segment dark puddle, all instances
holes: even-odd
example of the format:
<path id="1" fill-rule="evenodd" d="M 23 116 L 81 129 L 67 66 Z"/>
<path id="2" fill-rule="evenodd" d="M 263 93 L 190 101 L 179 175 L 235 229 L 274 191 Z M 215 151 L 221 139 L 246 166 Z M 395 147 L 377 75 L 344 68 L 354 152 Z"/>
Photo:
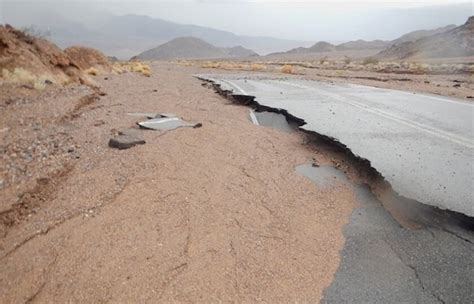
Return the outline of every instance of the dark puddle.
<path id="1" fill-rule="evenodd" d="M 294 132 L 298 129 L 298 125 L 292 122 L 289 122 L 286 117 L 282 114 L 274 112 L 266 112 L 268 111 L 261 112 L 253 111 L 251 110 L 249 114 L 249 118 L 252 123 L 256 125 L 260 125 L 262 126 L 269 127 L 285 132 L 289 133 Z"/>

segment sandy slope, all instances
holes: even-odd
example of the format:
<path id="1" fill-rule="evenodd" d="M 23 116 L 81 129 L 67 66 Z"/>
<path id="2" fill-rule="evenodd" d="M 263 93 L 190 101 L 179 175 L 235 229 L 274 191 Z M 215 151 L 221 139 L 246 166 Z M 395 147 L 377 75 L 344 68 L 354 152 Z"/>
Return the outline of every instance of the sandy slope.
<path id="1" fill-rule="evenodd" d="M 264 300 L 270 302 L 318 301 L 324 288 L 329 285 L 339 263 L 339 252 L 343 245 L 342 230 L 354 205 L 353 192 L 342 186 L 324 191 L 294 172 L 294 167 L 316 156 L 321 164 L 330 161 L 324 154 L 317 154 L 305 145 L 303 135 L 283 133 L 248 123 L 247 108 L 233 105 L 203 86 L 191 76 L 193 69 L 162 64 L 153 66 L 154 72 L 151 78 L 129 73 L 122 75 L 97 78 L 107 96 L 79 98 L 93 93 L 82 87 L 60 91 L 48 90 L 39 97 L 9 98 L 9 102 L 2 101 L 2 145 L 8 158 L 2 158 L 2 177 L 9 183 L 0 191 L 2 210 L 8 210 L 16 195 L 34 187 L 35 177 L 42 177 L 30 194 L 35 207 L 19 212 L 15 221 L 6 226 L 0 244 L 0 303 L 31 301 L 41 302 L 164 301 L 202 302 L 217 301 L 251 301 Z M 200 129 L 181 129 L 164 133 L 144 131 L 145 145 L 121 151 L 106 146 L 112 132 L 135 125 L 136 118 L 125 114 L 132 111 L 149 112 L 158 111 L 175 112 L 185 119 L 203 123 Z M 25 145 L 18 145 L 19 150 L 26 149 L 37 136 L 48 133 L 65 135 L 44 148 L 49 152 L 25 166 L 21 184 L 9 178 L 7 162 L 24 154 L 11 150 L 20 135 Z M 60 159 L 59 173 L 42 164 L 54 164 Z M 30 120 L 42 122 L 36 130 Z"/>

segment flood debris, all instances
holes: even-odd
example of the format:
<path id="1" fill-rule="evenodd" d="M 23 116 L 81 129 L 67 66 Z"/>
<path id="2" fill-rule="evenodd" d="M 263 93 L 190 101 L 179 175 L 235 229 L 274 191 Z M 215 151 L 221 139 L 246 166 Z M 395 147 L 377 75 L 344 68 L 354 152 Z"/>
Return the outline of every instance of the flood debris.
<path id="1" fill-rule="evenodd" d="M 290 133 L 296 130 L 297 126 L 289 123 L 287 119 L 283 114 L 279 113 L 272 112 L 266 111 L 261 112 L 250 110 L 249 117 L 252 123 L 256 125 L 262 125 L 260 126 L 270 127 L 281 131 Z"/>
<path id="2" fill-rule="evenodd" d="M 156 130 L 172 130 L 184 127 L 197 128 L 203 125 L 199 123 L 190 123 L 183 120 L 177 117 L 162 117 L 160 118 L 156 118 L 150 119 L 146 121 L 140 122 L 138 124 L 140 128 Z"/>
<path id="3" fill-rule="evenodd" d="M 119 149 L 119 150 L 128 149 L 132 147 L 137 145 L 141 145 L 146 143 L 142 136 L 141 135 L 138 129 L 125 129 L 127 130 L 120 131 L 117 135 L 110 139 L 108 143 L 109 147 Z"/>

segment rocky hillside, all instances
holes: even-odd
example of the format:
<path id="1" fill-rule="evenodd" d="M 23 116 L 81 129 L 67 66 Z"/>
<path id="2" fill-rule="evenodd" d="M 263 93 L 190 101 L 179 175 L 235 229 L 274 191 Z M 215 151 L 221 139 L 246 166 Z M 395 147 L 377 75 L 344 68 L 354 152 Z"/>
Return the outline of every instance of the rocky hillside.
<path id="1" fill-rule="evenodd" d="M 172 40 L 157 47 L 146 51 L 134 57 L 135 59 L 152 60 L 188 59 L 204 59 L 243 57 L 256 56 L 256 53 L 240 46 L 229 48 L 223 48 L 217 47 L 203 40 L 193 37 L 181 37 Z"/>
<path id="2" fill-rule="evenodd" d="M 63 82 L 79 80 L 82 74 L 80 69 L 71 59 L 71 58 L 55 45 L 44 39 L 37 38 L 29 35 L 8 25 L 0 26 L 0 69 L 2 78 L 24 77 L 22 78 L 43 77 L 48 78 L 50 81 Z"/>
<path id="3" fill-rule="evenodd" d="M 398 38 L 391 41 L 377 40 L 370 41 L 362 40 L 351 41 L 335 45 L 324 41 L 315 43 L 314 45 L 308 48 L 301 47 L 293 49 L 283 53 L 275 53 L 271 55 L 292 54 L 308 54 L 328 52 L 339 51 L 364 50 L 382 50 L 386 48 L 406 42 L 411 42 L 419 39 L 448 31 L 456 27 L 454 25 L 449 25 L 447 26 L 430 30 L 421 30 L 413 31 L 403 35 Z"/>
<path id="4" fill-rule="evenodd" d="M 371 41 L 361 40 L 357 40 L 355 41 L 351 41 L 344 43 L 340 44 L 336 46 L 337 50 L 358 50 L 377 49 L 382 49 L 386 47 L 390 44 L 390 42 L 382 40 L 375 40 Z"/>
<path id="5" fill-rule="evenodd" d="M 464 57 L 474 55 L 474 16 L 471 16 L 465 24 L 455 28 L 413 41 L 409 41 L 394 45 L 380 52 L 377 57 L 385 59 L 412 59 L 435 58 Z"/>
<path id="6" fill-rule="evenodd" d="M 403 35 L 398 38 L 391 41 L 390 41 L 389 45 L 401 44 L 402 43 L 411 41 L 415 41 L 419 39 L 437 34 L 445 32 L 452 29 L 456 27 L 456 25 L 449 25 L 447 26 L 438 28 L 430 30 L 421 30 L 413 31 Z"/>
<path id="7" fill-rule="evenodd" d="M 79 46 L 73 46 L 65 49 L 64 51 L 70 58 L 76 66 L 77 66 L 82 70 L 86 70 L 92 68 L 98 69 L 102 72 L 110 72 L 112 68 L 108 58 L 98 50 L 91 48 Z"/>
<path id="8" fill-rule="evenodd" d="M 97 72 L 111 72 L 112 68 L 107 58 L 100 52 L 94 49 L 79 46 L 69 48 L 64 51 L 48 40 L 31 35 L 17 29 L 7 24 L 6 26 L 0 25 L 0 83 L 9 83 L 25 85 L 31 88 L 40 89 L 44 88 L 46 84 L 62 84 L 74 82 L 78 82 L 90 85 L 94 85 L 94 81 L 89 77 L 91 67 Z"/>

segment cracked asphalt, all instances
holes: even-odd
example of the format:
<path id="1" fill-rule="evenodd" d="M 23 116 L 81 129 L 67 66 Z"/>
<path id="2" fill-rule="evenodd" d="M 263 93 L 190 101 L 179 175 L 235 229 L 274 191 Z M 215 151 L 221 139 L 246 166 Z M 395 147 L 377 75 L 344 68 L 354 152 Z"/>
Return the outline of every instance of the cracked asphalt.
<path id="1" fill-rule="evenodd" d="M 472 241 L 474 234 L 468 230 L 462 230 L 471 240 L 449 232 L 449 229 L 462 229 L 455 225 L 447 227 L 428 226 L 418 229 L 407 229 L 402 227 L 383 207 L 365 186 L 354 186 L 359 206 L 353 212 L 349 223 L 345 228 L 346 243 L 343 250 L 341 263 L 332 284 L 324 293 L 322 303 L 470 303 L 474 297 L 474 245 Z"/>
<path id="2" fill-rule="evenodd" d="M 258 104 L 272 108 L 285 110 L 306 123 L 302 128 L 332 138 L 344 145 L 357 156 L 370 161 L 372 166 L 383 175 L 399 195 L 430 205 L 474 216 L 474 193 L 472 189 L 474 182 L 474 165 L 472 161 L 474 154 L 474 105 L 453 98 L 424 94 L 420 94 L 349 84 L 336 84 L 307 80 L 301 77 L 242 74 L 224 74 L 220 75 L 200 75 L 199 77 L 213 81 L 220 85 L 223 90 L 231 91 L 235 94 L 253 96 Z"/>
<path id="3" fill-rule="evenodd" d="M 446 211 L 405 198 L 393 192 L 384 195 L 384 199 L 399 213 L 396 219 L 384 206 L 367 187 L 353 182 L 346 178 L 343 173 L 331 167 L 306 165 L 296 167 L 296 171 L 310 179 L 320 187 L 327 187 L 328 180 L 340 182 L 353 188 L 358 204 L 352 213 L 349 224 L 344 228 L 345 244 L 341 254 L 341 262 L 332 283 L 324 292 L 321 303 L 470 303 L 474 297 L 474 223 L 472 218 L 455 212 Z M 286 91 L 279 92 L 285 85 L 270 84 L 256 77 L 252 80 L 242 76 L 212 76 L 210 80 L 219 85 L 219 90 L 248 94 L 248 90 L 255 93 L 257 103 L 277 110 L 282 108 L 292 115 L 296 114 L 292 102 L 304 103 L 306 91 L 300 92 L 301 96 L 294 97 L 299 94 L 293 90 L 290 97 L 276 97 L 272 100 L 272 96 L 285 95 Z M 306 115 L 295 117 L 305 119 L 314 112 L 309 111 Z M 264 87 L 261 99 L 258 89 Z M 239 85 L 235 85 L 237 78 Z M 305 130 L 312 129 L 305 126 Z"/>

